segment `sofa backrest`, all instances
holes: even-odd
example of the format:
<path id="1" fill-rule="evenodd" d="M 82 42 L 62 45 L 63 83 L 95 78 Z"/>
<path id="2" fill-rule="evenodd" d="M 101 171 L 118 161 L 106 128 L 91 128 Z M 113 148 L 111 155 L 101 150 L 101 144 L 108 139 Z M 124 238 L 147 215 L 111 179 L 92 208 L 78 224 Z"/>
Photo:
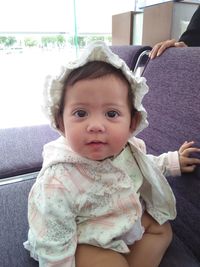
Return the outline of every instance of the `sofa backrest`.
<path id="1" fill-rule="evenodd" d="M 158 154 L 169 151 L 177 150 L 184 141 L 194 140 L 196 146 L 200 147 L 200 47 L 192 47 L 188 48 L 171 48 L 165 51 L 162 56 L 158 57 L 154 60 L 150 60 L 145 69 L 143 75 L 146 79 L 150 89 L 148 94 L 144 98 L 144 104 L 148 113 L 149 127 L 142 132 L 139 136 L 146 142 L 149 153 Z M 177 199 L 177 207 L 178 215 L 176 219 L 173 223 L 174 230 L 183 240 L 200 261 L 200 169 L 199 165 L 193 174 L 184 174 L 179 178 L 168 178 L 173 189 Z"/>
<path id="2" fill-rule="evenodd" d="M 22 127 L 16 128 L 12 128 L 0 129 L 0 178 L 6 178 L 18 175 L 26 174 L 40 170 L 42 163 L 42 153 L 43 145 L 48 142 L 52 140 L 57 138 L 59 134 L 55 131 L 51 129 L 48 125 L 39 125 L 41 126 Z"/>
<path id="3" fill-rule="evenodd" d="M 173 48 L 169 48 L 162 56 L 152 60 L 150 60 L 145 69 L 143 75 L 146 79 L 150 89 L 148 94 L 144 98 L 144 104 L 148 112 L 148 118 L 150 125 L 141 135 L 152 141 L 149 146 L 152 151 L 159 153 L 167 148 L 167 150 L 173 150 L 178 148 L 184 141 L 194 139 L 200 146 L 199 123 L 200 114 L 199 110 L 200 88 L 200 73 L 200 48 L 183 48 L 179 49 Z"/>

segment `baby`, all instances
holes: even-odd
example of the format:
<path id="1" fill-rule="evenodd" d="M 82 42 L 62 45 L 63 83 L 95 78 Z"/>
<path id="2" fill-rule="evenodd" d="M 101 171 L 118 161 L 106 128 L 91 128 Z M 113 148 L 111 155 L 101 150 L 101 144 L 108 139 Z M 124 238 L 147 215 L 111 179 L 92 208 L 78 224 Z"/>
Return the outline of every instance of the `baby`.
<path id="1" fill-rule="evenodd" d="M 148 89 L 144 78 L 135 78 L 127 65 L 102 42 L 91 43 L 83 54 L 81 58 L 63 68 L 61 75 L 55 79 L 47 82 L 45 94 L 46 100 L 45 109 L 53 127 L 61 133 L 60 138 L 44 146 L 43 155 L 44 159 L 43 166 L 29 195 L 28 208 L 28 216 L 30 228 L 27 241 L 23 244 L 30 252 L 32 257 L 39 261 L 40 267 L 135 267 L 154 267 L 158 266 L 172 238 L 172 231 L 168 221 L 176 217 L 175 199 L 171 189 L 164 175 L 179 175 L 181 170 L 186 171 L 192 171 L 195 165 L 200 163 L 198 159 L 189 158 L 189 153 L 200 150 L 191 146 L 194 142 L 184 143 L 178 152 L 169 152 L 158 157 L 146 155 L 144 142 L 134 137 L 147 126 L 147 114 L 141 102 Z"/>

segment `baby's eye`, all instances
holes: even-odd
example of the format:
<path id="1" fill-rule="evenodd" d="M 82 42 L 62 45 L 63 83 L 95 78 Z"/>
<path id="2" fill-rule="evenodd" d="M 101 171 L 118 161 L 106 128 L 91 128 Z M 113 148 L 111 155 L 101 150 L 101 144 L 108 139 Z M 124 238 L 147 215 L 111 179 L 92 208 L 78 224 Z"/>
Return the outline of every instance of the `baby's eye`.
<path id="1" fill-rule="evenodd" d="M 78 110 L 74 112 L 74 115 L 77 117 L 83 117 L 87 116 L 87 112 L 83 110 Z"/>
<path id="2" fill-rule="evenodd" d="M 107 117 L 111 118 L 115 118 L 119 116 L 119 113 L 117 111 L 111 110 L 112 111 L 108 111 L 106 114 Z"/>

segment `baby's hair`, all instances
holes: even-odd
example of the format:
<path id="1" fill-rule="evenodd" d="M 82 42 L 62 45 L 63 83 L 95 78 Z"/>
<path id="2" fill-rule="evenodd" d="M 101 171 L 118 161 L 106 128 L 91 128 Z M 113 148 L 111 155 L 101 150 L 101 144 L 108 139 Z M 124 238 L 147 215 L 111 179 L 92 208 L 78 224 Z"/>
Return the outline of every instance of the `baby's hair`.
<path id="1" fill-rule="evenodd" d="M 67 89 L 67 87 L 72 86 L 77 82 L 81 80 L 90 79 L 94 79 L 109 75 L 114 75 L 120 79 L 127 84 L 128 92 L 128 104 L 130 109 L 131 115 L 131 117 L 133 117 L 137 111 L 133 105 L 134 101 L 134 96 L 129 83 L 125 76 L 123 74 L 121 70 L 116 68 L 110 64 L 102 61 L 92 61 L 85 64 L 85 65 L 73 70 L 68 76 L 65 80 L 63 86 L 63 91 L 61 99 L 60 107 L 58 113 L 58 117 L 62 116 L 64 108 L 64 101 L 65 93 Z"/>

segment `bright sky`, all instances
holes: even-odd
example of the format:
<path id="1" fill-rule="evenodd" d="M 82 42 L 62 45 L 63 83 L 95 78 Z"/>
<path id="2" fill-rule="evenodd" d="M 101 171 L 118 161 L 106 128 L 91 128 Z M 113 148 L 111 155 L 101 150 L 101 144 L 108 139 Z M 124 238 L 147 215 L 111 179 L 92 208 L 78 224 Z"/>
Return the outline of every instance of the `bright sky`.
<path id="1" fill-rule="evenodd" d="M 0 31 L 58 31 L 58 30 L 62 31 L 66 28 L 64 18 L 66 16 L 67 4 L 70 0 L 0 0 Z"/>
<path id="2" fill-rule="evenodd" d="M 74 0 L 0 0 L 0 32 L 15 31 L 55 31 L 66 32 L 74 30 L 73 21 L 74 13 L 73 6 Z M 112 15 L 132 10 L 134 10 L 135 4 L 135 0 L 125 0 L 121 1 L 113 0 L 75 0 L 76 4 L 77 24 L 79 32 L 111 32 L 112 19 Z"/>

